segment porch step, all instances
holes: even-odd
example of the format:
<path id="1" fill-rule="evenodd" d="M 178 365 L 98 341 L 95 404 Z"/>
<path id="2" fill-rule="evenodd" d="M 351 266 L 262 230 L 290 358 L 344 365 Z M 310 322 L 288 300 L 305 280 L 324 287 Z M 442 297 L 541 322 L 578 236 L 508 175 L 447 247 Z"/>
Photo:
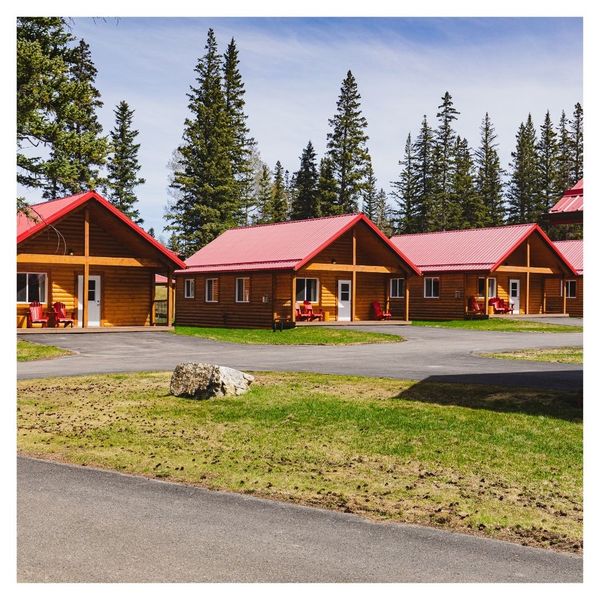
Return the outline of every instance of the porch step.
<path id="1" fill-rule="evenodd" d="M 37 327 L 17 329 L 17 335 L 61 334 L 113 333 L 126 332 L 133 332 L 148 333 L 164 331 L 174 331 L 174 326 L 116 326 L 114 327 L 94 327 L 82 328 L 72 327 L 74 328 Z"/>
<path id="2" fill-rule="evenodd" d="M 377 326 L 386 326 L 411 325 L 413 321 L 397 320 L 367 320 L 363 321 L 299 321 L 295 322 L 297 327 L 344 327 Z"/>

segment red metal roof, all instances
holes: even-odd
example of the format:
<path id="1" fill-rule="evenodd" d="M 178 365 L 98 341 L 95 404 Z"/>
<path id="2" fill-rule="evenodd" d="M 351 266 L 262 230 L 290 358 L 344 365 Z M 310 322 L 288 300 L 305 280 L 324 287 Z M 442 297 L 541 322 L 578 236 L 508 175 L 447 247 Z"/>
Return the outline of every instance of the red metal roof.
<path id="1" fill-rule="evenodd" d="M 232 229 L 225 232 L 186 260 L 187 272 L 216 272 L 231 271 L 299 269 L 331 243 L 358 222 L 362 221 L 402 260 L 417 274 L 421 274 L 419 269 L 391 243 L 389 239 L 363 214 L 344 215 L 261 225 Z"/>
<path id="2" fill-rule="evenodd" d="M 573 266 L 575 268 L 579 275 L 583 275 L 583 240 L 571 240 L 567 241 L 555 241 L 554 244 Z"/>
<path id="3" fill-rule="evenodd" d="M 529 235 L 537 231 L 569 268 L 573 270 L 567 259 L 561 254 L 537 224 L 520 224 L 486 228 L 448 231 L 394 236 L 391 241 L 424 272 L 467 271 L 494 271 Z"/>
<path id="4" fill-rule="evenodd" d="M 550 210 L 550 214 L 564 213 L 583 212 L 583 179 L 580 179 L 573 187 L 566 191 L 562 197 Z"/>
<path id="5" fill-rule="evenodd" d="M 132 229 L 174 263 L 176 267 L 184 267 L 185 263 L 179 259 L 177 255 L 165 247 L 95 191 L 90 191 L 33 205 L 28 207 L 38 220 L 34 220 L 21 213 L 17 214 L 17 244 L 22 242 L 72 211 L 89 201 L 95 201 L 105 208 Z"/>

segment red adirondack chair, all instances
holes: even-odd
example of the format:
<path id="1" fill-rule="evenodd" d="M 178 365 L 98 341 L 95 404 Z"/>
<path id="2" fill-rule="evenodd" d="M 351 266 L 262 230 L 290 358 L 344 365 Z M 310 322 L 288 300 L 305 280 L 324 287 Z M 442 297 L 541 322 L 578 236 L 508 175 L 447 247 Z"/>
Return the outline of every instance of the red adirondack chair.
<path id="1" fill-rule="evenodd" d="M 310 316 L 308 312 L 306 312 L 304 304 L 300 305 L 301 304 L 296 303 L 295 310 L 296 317 L 296 321 L 304 321 L 309 320 Z"/>
<path id="2" fill-rule="evenodd" d="M 28 327 L 32 327 L 33 324 L 37 323 L 41 323 L 43 328 L 48 326 L 49 317 L 43 313 L 43 308 L 40 302 L 35 301 L 30 303 L 29 308 L 29 312 L 27 317 L 27 321 Z"/>
<path id="3" fill-rule="evenodd" d="M 468 304 L 468 311 L 471 313 L 479 314 L 483 314 L 484 313 L 484 309 L 480 305 L 475 296 L 471 296 L 469 299 Z"/>
<path id="4" fill-rule="evenodd" d="M 387 312 L 383 311 L 379 302 L 374 300 L 371 305 L 373 310 L 374 315 L 376 320 L 388 320 L 392 318 L 391 312 Z"/>
<path id="5" fill-rule="evenodd" d="M 310 301 L 303 301 L 303 307 L 304 313 L 307 314 L 309 320 L 313 320 L 324 321 L 324 315 L 322 311 L 315 311 Z"/>
<path id="6" fill-rule="evenodd" d="M 506 314 L 507 313 L 513 314 L 514 306 L 513 304 L 506 301 L 500 298 L 500 302 L 505 310 Z"/>
<path id="7" fill-rule="evenodd" d="M 54 318 L 55 326 L 59 327 L 61 323 L 64 323 L 65 328 L 69 325 L 73 328 L 73 318 L 67 317 L 65 304 L 60 302 L 56 302 L 53 304 L 54 314 Z"/>
<path id="8" fill-rule="evenodd" d="M 505 305 L 503 301 L 498 297 L 490 298 L 488 302 L 489 306 L 492 306 L 495 314 L 504 314 L 508 313 L 509 309 Z"/>

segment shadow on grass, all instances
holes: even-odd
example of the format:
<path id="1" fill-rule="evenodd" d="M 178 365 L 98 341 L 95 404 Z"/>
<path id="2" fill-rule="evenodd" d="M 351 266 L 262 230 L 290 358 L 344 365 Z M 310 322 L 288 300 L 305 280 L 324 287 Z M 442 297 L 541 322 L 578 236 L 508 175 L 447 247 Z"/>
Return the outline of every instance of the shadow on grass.
<path id="1" fill-rule="evenodd" d="M 580 384 L 577 385 L 578 378 L 574 376 L 572 387 L 549 388 L 548 379 L 564 377 L 565 371 L 538 373 L 546 380 L 544 386 L 536 387 L 530 373 L 514 373 L 443 376 L 431 376 L 417 383 L 400 393 L 397 398 L 441 405 L 447 405 L 509 413 L 519 413 L 557 418 L 569 421 L 580 422 L 583 418 L 583 397 L 582 372 L 578 371 L 570 372 L 575 375 L 579 373 Z"/>

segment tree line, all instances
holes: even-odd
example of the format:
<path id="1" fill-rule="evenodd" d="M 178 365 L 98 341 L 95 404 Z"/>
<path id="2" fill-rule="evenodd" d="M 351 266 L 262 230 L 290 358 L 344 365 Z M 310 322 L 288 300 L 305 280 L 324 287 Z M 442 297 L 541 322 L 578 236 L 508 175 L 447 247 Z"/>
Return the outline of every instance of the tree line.
<path id="1" fill-rule="evenodd" d="M 367 121 L 363 114 L 357 81 L 350 70 L 343 79 L 334 114 L 329 120 L 325 154 L 319 158 L 310 139 L 299 154 L 297 169 L 290 172 L 278 160 L 272 169 L 261 160 L 256 141 L 251 135 L 246 112 L 245 90 L 235 38 L 221 55 L 213 29 L 209 29 L 204 52 L 194 67 L 194 80 L 187 95 L 189 113 L 183 125 L 182 140 L 170 159 L 169 195 L 165 216 L 169 247 L 187 257 L 227 229 L 237 226 L 320 217 L 362 211 L 387 233 L 411 233 L 539 221 L 565 190 L 583 176 L 583 109 L 576 103 L 571 119 L 563 112 L 556 128 L 548 112 L 538 132 L 530 116 L 519 126 L 509 170 L 502 169 L 494 126 L 487 112 L 482 120 L 480 140 L 475 150 L 455 129 L 459 114 L 448 91 L 443 96 L 432 124 L 425 114 L 415 136 L 408 134 L 397 180 L 390 183 L 392 199 L 378 183 L 368 146 Z M 145 182 L 140 176 L 138 132 L 133 126 L 134 111 L 124 99 L 114 108 L 115 124 L 105 136 L 96 113 L 103 103 L 95 82 L 97 73 L 88 44 L 72 35 L 65 18 L 19 18 L 17 25 L 17 147 L 18 182 L 24 187 L 41 189 L 44 198 L 53 198 L 91 189 L 100 189 L 114 205 L 140 224 L 136 188 Z"/>

